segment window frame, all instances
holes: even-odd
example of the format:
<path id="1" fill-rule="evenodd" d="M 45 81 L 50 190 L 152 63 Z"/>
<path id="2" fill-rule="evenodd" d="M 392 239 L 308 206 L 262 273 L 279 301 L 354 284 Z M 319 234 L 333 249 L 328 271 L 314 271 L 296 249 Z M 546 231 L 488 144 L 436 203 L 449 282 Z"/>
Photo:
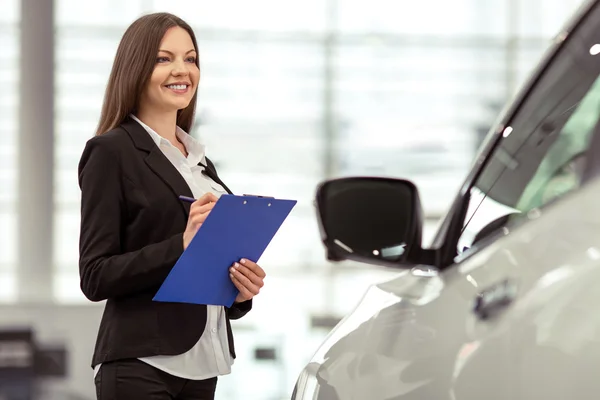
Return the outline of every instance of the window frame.
<path id="1" fill-rule="evenodd" d="M 535 209 L 542 211 L 555 204 L 555 201 L 559 201 L 575 194 L 580 191 L 592 180 L 600 175 L 600 162 L 594 162 L 600 155 L 600 118 L 592 130 L 591 137 L 586 153 L 587 155 L 583 173 L 581 179 L 580 186 Z M 507 233 L 500 229 L 488 235 L 487 235 L 467 250 L 457 255 L 453 261 L 457 264 L 463 261 L 494 242 L 499 238 Z M 528 223 L 531 218 L 517 218 L 509 221 L 504 225 L 510 232 L 524 224 Z M 533 216 L 534 218 L 539 214 L 534 212 Z"/>

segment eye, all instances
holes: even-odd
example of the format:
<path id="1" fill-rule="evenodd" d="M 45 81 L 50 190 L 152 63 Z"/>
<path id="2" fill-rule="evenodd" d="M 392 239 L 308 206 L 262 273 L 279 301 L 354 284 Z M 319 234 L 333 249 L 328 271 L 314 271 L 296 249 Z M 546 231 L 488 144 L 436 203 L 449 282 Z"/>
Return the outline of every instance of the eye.
<path id="1" fill-rule="evenodd" d="M 159 63 L 164 63 L 169 61 L 169 58 L 164 56 L 160 56 L 162 57 L 157 57 L 156 62 Z"/>
<path id="2" fill-rule="evenodd" d="M 196 61 L 196 57 L 191 56 L 187 58 L 186 61 L 191 63 L 195 63 Z"/>

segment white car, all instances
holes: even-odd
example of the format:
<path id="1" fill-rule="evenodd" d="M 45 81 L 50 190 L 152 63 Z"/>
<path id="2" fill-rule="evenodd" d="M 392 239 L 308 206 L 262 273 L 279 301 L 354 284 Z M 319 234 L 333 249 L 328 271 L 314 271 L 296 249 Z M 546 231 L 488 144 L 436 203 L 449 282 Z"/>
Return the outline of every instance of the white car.
<path id="1" fill-rule="evenodd" d="M 600 179 L 600 21 L 600 0 L 587 2 L 560 33 L 531 78 L 503 113 L 485 141 L 472 168 L 430 247 L 424 248 L 421 241 L 423 218 L 417 187 L 408 180 L 368 177 L 343 178 L 324 182 L 318 189 L 316 202 L 323 241 L 330 260 L 351 260 L 399 269 L 397 278 L 371 287 L 354 310 L 335 327 L 299 376 L 292 396 L 293 400 L 393 400 L 422 399 L 475 400 L 491 399 L 532 400 L 600 399 Z"/>

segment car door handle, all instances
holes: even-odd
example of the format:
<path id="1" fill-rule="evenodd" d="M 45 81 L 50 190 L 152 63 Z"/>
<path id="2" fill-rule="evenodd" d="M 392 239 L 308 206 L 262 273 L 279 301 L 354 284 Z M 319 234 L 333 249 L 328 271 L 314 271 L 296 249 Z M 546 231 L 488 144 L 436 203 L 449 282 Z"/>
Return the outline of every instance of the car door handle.
<path id="1" fill-rule="evenodd" d="M 486 319 L 492 316 L 502 309 L 508 306 L 515 299 L 517 292 L 517 285 L 510 280 L 507 279 L 494 285 L 487 289 L 480 292 L 475 300 L 473 311 L 480 319 Z"/>

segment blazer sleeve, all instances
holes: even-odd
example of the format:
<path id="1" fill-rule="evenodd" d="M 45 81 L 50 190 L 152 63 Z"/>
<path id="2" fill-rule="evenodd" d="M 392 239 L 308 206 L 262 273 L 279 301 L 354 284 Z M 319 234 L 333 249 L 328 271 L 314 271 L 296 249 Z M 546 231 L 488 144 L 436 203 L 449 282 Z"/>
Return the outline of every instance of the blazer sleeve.
<path id="1" fill-rule="evenodd" d="M 252 299 L 241 303 L 233 304 L 231 308 L 227 308 L 226 311 L 229 319 L 233 320 L 242 318 L 245 315 L 252 309 Z"/>
<path id="2" fill-rule="evenodd" d="M 162 283 L 183 251 L 183 232 L 163 241 L 148 245 L 136 251 L 123 253 L 122 244 L 122 236 L 125 207 L 123 189 L 123 178 L 119 152 L 112 149 L 111 142 L 100 137 L 89 140 L 85 147 L 79 165 L 79 183 L 81 190 L 81 206 L 80 251 L 79 264 L 81 290 L 90 301 L 100 301 L 111 298 L 129 295 L 156 287 Z"/>

